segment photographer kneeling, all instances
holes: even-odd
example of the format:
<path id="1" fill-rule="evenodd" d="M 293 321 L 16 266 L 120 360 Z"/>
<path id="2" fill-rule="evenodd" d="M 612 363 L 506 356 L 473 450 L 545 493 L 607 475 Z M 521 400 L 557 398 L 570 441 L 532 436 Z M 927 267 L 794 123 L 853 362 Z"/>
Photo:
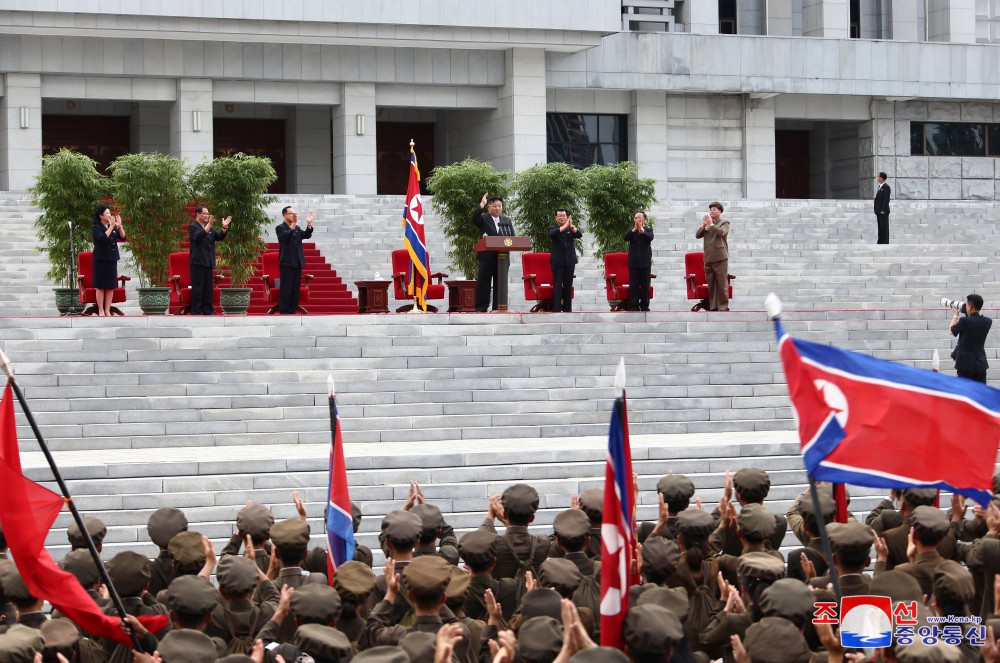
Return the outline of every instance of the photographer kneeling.
<path id="1" fill-rule="evenodd" d="M 954 314 L 949 327 L 951 334 L 958 337 L 957 345 L 952 354 L 958 376 L 985 383 L 988 366 L 984 345 L 993 321 L 979 313 L 984 303 L 982 297 L 977 294 L 971 294 L 966 297 L 965 311 L 960 311 L 955 301 L 950 304 Z M 960 317 L 960 312 L 966 313 L 966 317 Z"/>

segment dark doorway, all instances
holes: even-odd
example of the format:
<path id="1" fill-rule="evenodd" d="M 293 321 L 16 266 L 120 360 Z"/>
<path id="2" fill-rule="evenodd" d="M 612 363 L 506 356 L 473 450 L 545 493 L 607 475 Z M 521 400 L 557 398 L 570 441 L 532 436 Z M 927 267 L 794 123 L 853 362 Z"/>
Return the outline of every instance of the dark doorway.
<path id="1" fill-rule="evenodd" d="M 108 165 L 116 158 L 130 152 L 130 119 L 126 116 L 42 115 L 42 147 L 43 155 L 51 155 L 64 148 L 83 154 L 95 160 L 99 171 L 105 173 Z"/>
<path id="2" fill-rule="evenodd" d="M 427 193 L 426 180 L 434 166 L 434 123 L 424 123 L 378 122 L 376 129 L 377 165 L 377 191 L 379 195 L 405 195 L 408 186 L 410 150 L 409 143 L 413 139 L 421 178 L 420 186 L 422 195 Z"/>
<path id="3" fill-rule="evenodd" d="M 228 157 L 240 152 L 253 156 L 269 158 L 278 178 L 269 189 L 268 193 L 287 193 L 285 172 L 286 166 L 285 133 L 285 121 L 270 119 L 213 119 L 214 157 Z"/>
<path id="4" fill-rule="evenodd" d="M 810 131 L 778 130 L 775 133 L 776 185 L 776 198 L 806 199 L 810 197 L 809 153 Z"/>
<path id="5" fill-rule="evenodd" d="M 737 0 L 719 0 L 718 4 L 719 22 L 719 32 L 722 34 L 737 34 L 738 30 L 737 21 Z"/>

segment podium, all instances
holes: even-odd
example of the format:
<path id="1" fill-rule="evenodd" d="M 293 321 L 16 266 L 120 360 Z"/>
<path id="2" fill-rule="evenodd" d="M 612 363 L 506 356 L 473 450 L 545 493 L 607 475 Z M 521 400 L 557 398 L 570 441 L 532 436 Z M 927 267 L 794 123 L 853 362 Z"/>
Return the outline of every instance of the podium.
<path id="1" fill-rule="evenodd" d="M 480 239 L 474 247 L 477 252 L 488 251 L 494 251 L 498 253 L 498 277 L 497 310 L 504 311 L 508 310 L 508 276 L 511 252 L 529 252 L 532 248 L 530 238 L 521 236 L 487 236 Z"/>

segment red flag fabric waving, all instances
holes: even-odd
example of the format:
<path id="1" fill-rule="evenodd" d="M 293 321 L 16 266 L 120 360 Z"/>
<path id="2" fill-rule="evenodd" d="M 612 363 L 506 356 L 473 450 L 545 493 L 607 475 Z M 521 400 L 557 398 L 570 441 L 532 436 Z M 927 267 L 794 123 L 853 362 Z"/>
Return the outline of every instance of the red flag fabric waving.
<path id="1" fill-rule="evenodd" d="M 610 423 L 601 535 L 601 570 L 600 635 L 601 645 L 623 649 L 625 644 L 623 630 L 624 622 L 629 603 L 629 587 L 638 581 L 632 577 L 631 565 L 635 555 L 632 464 L 630 451 L 625 400 L 623 396 L 615 401 Z"/>
<path id="2" fill-rule="evenodd" d="M 64 503 L 61 496 L 26 478 L 22 472 L 17 440 L 12 390 L 8 381 L 0 404 L 0 486 L 0 527 L 3 531 L 12 557 L 28 589 L 33 596 L 44 599 L 65 616 L 89 633 L 116 641 L 124 645 L 131 645 L 130 639 L 120 627 L 120 620 L 116 617 L 104 614 L 74 576 L 59 569 L 44 546 L 46 536 Z M 156 632 L 168 623 L 165 614 L 138 618 L 147 629 Z"/>

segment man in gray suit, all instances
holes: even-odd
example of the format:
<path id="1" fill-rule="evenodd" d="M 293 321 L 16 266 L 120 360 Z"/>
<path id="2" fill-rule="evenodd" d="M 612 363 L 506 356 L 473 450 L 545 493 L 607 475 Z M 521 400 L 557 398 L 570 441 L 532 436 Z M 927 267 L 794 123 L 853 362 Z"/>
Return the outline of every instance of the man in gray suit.
<path id="1" fill-rule="evenodd" d="M 701 225 L 696 232 L 696 238 L 703 239 L 704 245 L 704 264 L 709 296 L 709 311 L 729 311 L 728 280 L 728 237 L 730 222 L 721 218 L 724 208 L 720 202 L 714 201 L 709 204 L 709 213 L 703 217 Z"/>

